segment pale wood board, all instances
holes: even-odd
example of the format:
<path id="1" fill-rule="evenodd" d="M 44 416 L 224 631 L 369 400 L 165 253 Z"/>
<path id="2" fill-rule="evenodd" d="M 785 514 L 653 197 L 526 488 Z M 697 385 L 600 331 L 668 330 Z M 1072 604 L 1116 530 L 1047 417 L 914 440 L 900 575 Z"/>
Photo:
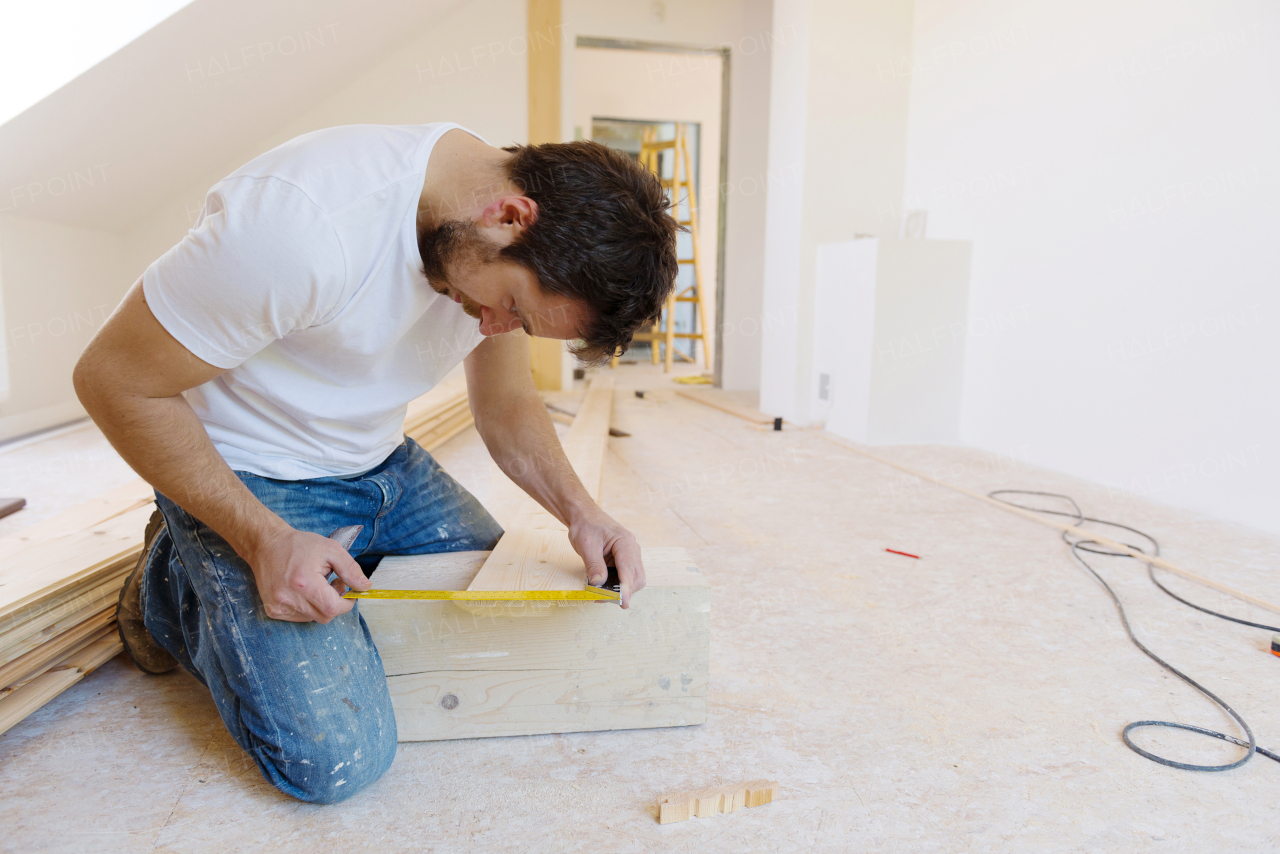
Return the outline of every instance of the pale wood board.
<path id="1" fill-rule="evenodd" d="M 540 528 L 518 528 L 504 533 L 484 566 L 467 589 L 472 590 L 583 590 L 587 585 L 586 571 L 583 559 L 573 550 L 566 531 Z"/>
<path id="2" fill-rule="evenodd" d="M 12 691 L 0 696 L 0 735 L 121 652 L 123 648 L 114 631 L 110 631 L 69 655 L 56 667 L 38 676 Z"/>
<path id="3" fill-rule="evenodd" d="M 525 503 L 515 522 L 499 541 L 486 563 L 469 586 L 469 590 L 583 590 L 587 585 L 585 564 L 573 549 L 565 526 L 533 501 Z M 602 467 L 612 412 L 614 379 L 611 374 L 594 376 L 572 425 L 562 444 L 569 461 L 593 500 L 599 500 Z"/>
<path id="4" fill-rule="evenodd" d="M 0 538 L 0 560 L 7 562 L 29 547 L 69 535 L 154 502 L 154 492 L 151 486 L 141 479 L 136 479 L 117 488 L 22 529 L 10 537 Z"/>
<path id="5" fill-rule="evenodd" d="M 0 690 L 9 690 L 25 684 L 46 671 L 53 670 L 89 644 L 108 635 L 116 635 L 114 609 L 88 621 L 40 648 L 23 657 L 23 661 L 15 661 L 4 667 L 0 677 Z"/>
<path id="6" fill-rule="evenodd" d="M 147 505 L 74 534 L 42 544 L 32 546 L 23 553 L 17 565 L 8 565 L 0 578 L 0 619 L 44 597 L 54 595 L 86 579 L 104 576 L 131 561 L 136 561 L 141 549 L 146 524 L 153 509 Z"/>
<path id="7" fill-rule="evenodd" d="M 443 405 L 438 408 L 424 412 L 417 417 L 407 417 L 404 426 L 406 433 L 426 434 L 431 432 L 434 428 L 461 415 L 470 413 L 467 397 L 463 394 L 457 396 L 456 401 L 447 405 Z"/>
<path id="8" fill-rule="evenodd" d="M 86 603 L 79 609 L 40 631 L 22 638 L 5 647 L 0 655 L 0 666 L 5 666 L 31 651 L 51 642 L 106 611 L 114 612 L 117 605 L 119 588 L 122 582 L 117 581 L 116 598 L 100 598 L 94 602 Z"/>
<path id="9" fill-rule="evenodd" d="M 580 406 L 572 424 L 562 443 L 569 461 L 593 500 L 599 501 L 601 487 L 603 459 L 607 444 L 613 404 L 614 378 L 612 374 L 602 374 L 592 377 L 589 388 Z"/>
<path id="10" fill-rule="evenodd" d="M 486 737 L 500 737 L 700 725 L 707 721 L 706 697 L 642 698 L 615 700 L 576 696 L 585 683 L 581 675 L 573 672 L 526 673 L 517 675 L 507 671 L 488 674 L 448 674 L 426 673 L 388 679 L 400 742 L 431 741 Z M 596 672 L 594 678 L 604 685 L 611 684 L 609 675 Z M 446 702 L 453 707 L 447 710 L 441 702 L 446 697 L 456 698 Z"/>
<path id="11" fill-rule="evenodd" d="M 430 414 L 448 406 L 456 404 L 459 398 L 465 399 L 467 394 L 465 376 L 460 372 L 442 380 L 427 392 L 410 402 L 406 408 L 406 420 Z"/>
<path id="12" fill-rule="evenodd" d="M 0 664 L 12 659 L 10 654 L 14 649 L 24 653 L 34 643 L 41 643 L 83 620 L 101 608 L 116 603 L 120 590 L 133 565 L 129 565 L 102 580 L 78 585 L 59 595 L 39 601 L 0 620 L 0 660 Z"/>
<path id="13" fill-rule="evenodd" d="M 8 687 L 27 680 L 50 667 L 66 654 L 82 645 L 89 639 L 96 636 L 107 626 L 114 623 L 116 616 L 116 608 L 113 604 L 42 644 L 0 666 L 0 687 Z"/>
<path id="14" fill-rule="evenodd" d="M 422 446 L 427 452 L 433 451 L 455 436 L 471 426 L 473 422 L 473 418 L 469 409 L 464 409 L 451 419 L 435 427 L 430 432 L 413 432 L 407 434 Z"/>

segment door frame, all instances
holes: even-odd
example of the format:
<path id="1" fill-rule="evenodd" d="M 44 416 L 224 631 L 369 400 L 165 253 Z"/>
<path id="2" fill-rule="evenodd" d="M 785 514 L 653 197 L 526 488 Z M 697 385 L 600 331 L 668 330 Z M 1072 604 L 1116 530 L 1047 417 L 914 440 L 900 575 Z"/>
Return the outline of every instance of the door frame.
<path id="1" fill-rule="evenodd" d="M 715 292 L 714 387 L 722 387 L 723 365 L 723 336 L 725 289 L 725 248 L 728 172 L 730 103 L 730 48 L 726 46 L 706 47 L 686 44 L 584 36 L 578 35 L 574 47 L 614 49 L 719 56 L 722 62 L 719 163 L 717 194 L 718 198 L 718 217 L 716 241 L 717 271 Z"/>

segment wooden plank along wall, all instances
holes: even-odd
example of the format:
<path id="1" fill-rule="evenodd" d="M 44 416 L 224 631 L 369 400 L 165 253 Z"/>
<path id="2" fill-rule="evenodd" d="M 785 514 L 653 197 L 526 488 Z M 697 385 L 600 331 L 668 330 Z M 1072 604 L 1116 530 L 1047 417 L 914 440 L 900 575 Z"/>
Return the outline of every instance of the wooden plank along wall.
<path id="1" fill-rule="evenodd" d="M 504 535 L 467 589 L 474 590 L 583 590 L 586 586 L 586 566 L 570 545 L 566 528 L 542 508 L 531 504 Z M 599 498 L 603 458 L 607 443 L 613 396 L 613 375 L 594 375 L 577 416 L 563 443 L 569 461 L 593 499 Z"/>
<path id="2" fill-rule="evenodd" d="M 562 142 L 561 114 L 562 38 L 561 0 L 527 0 L 528 143 L 532 145 Z M 542 390 L 560 390 L 562 386 L 562 360 L 566 358 L 563 341 L 552 339 L 529 337 L 531 369 L 536 387 Z"/>

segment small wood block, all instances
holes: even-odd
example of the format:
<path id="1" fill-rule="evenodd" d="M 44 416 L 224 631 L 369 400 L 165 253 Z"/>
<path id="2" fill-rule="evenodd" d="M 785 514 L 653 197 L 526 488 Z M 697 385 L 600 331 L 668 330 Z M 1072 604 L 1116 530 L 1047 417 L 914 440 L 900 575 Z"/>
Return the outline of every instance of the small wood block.
<path id="1" fill-rule="evenodd" d="M 730 813 L 746 807 L 760 806 L 771 802 L 777 795 L 779 785 L 776 781 L 758 780 L 735 785 L 716 787 L 664 796 L 658 800 L 660 824 L 665 824 L 687 820 L 692 817 L 705 818 L 720 812 Z"/>

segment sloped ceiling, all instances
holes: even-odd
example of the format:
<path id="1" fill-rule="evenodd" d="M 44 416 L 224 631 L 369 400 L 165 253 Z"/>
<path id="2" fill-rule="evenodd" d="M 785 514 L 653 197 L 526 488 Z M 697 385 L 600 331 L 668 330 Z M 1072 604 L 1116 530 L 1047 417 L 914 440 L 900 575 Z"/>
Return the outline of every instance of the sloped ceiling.
<path id="1" fill-rule="evenodd" d="M 316 103 L 432 23 L 443 20 L 463 2 L 457 0 L 197 0 L 0 128 L 0 213 L 121 232 L 196 176 L 221 166 L 229 152 L 241 151 Z"/>

